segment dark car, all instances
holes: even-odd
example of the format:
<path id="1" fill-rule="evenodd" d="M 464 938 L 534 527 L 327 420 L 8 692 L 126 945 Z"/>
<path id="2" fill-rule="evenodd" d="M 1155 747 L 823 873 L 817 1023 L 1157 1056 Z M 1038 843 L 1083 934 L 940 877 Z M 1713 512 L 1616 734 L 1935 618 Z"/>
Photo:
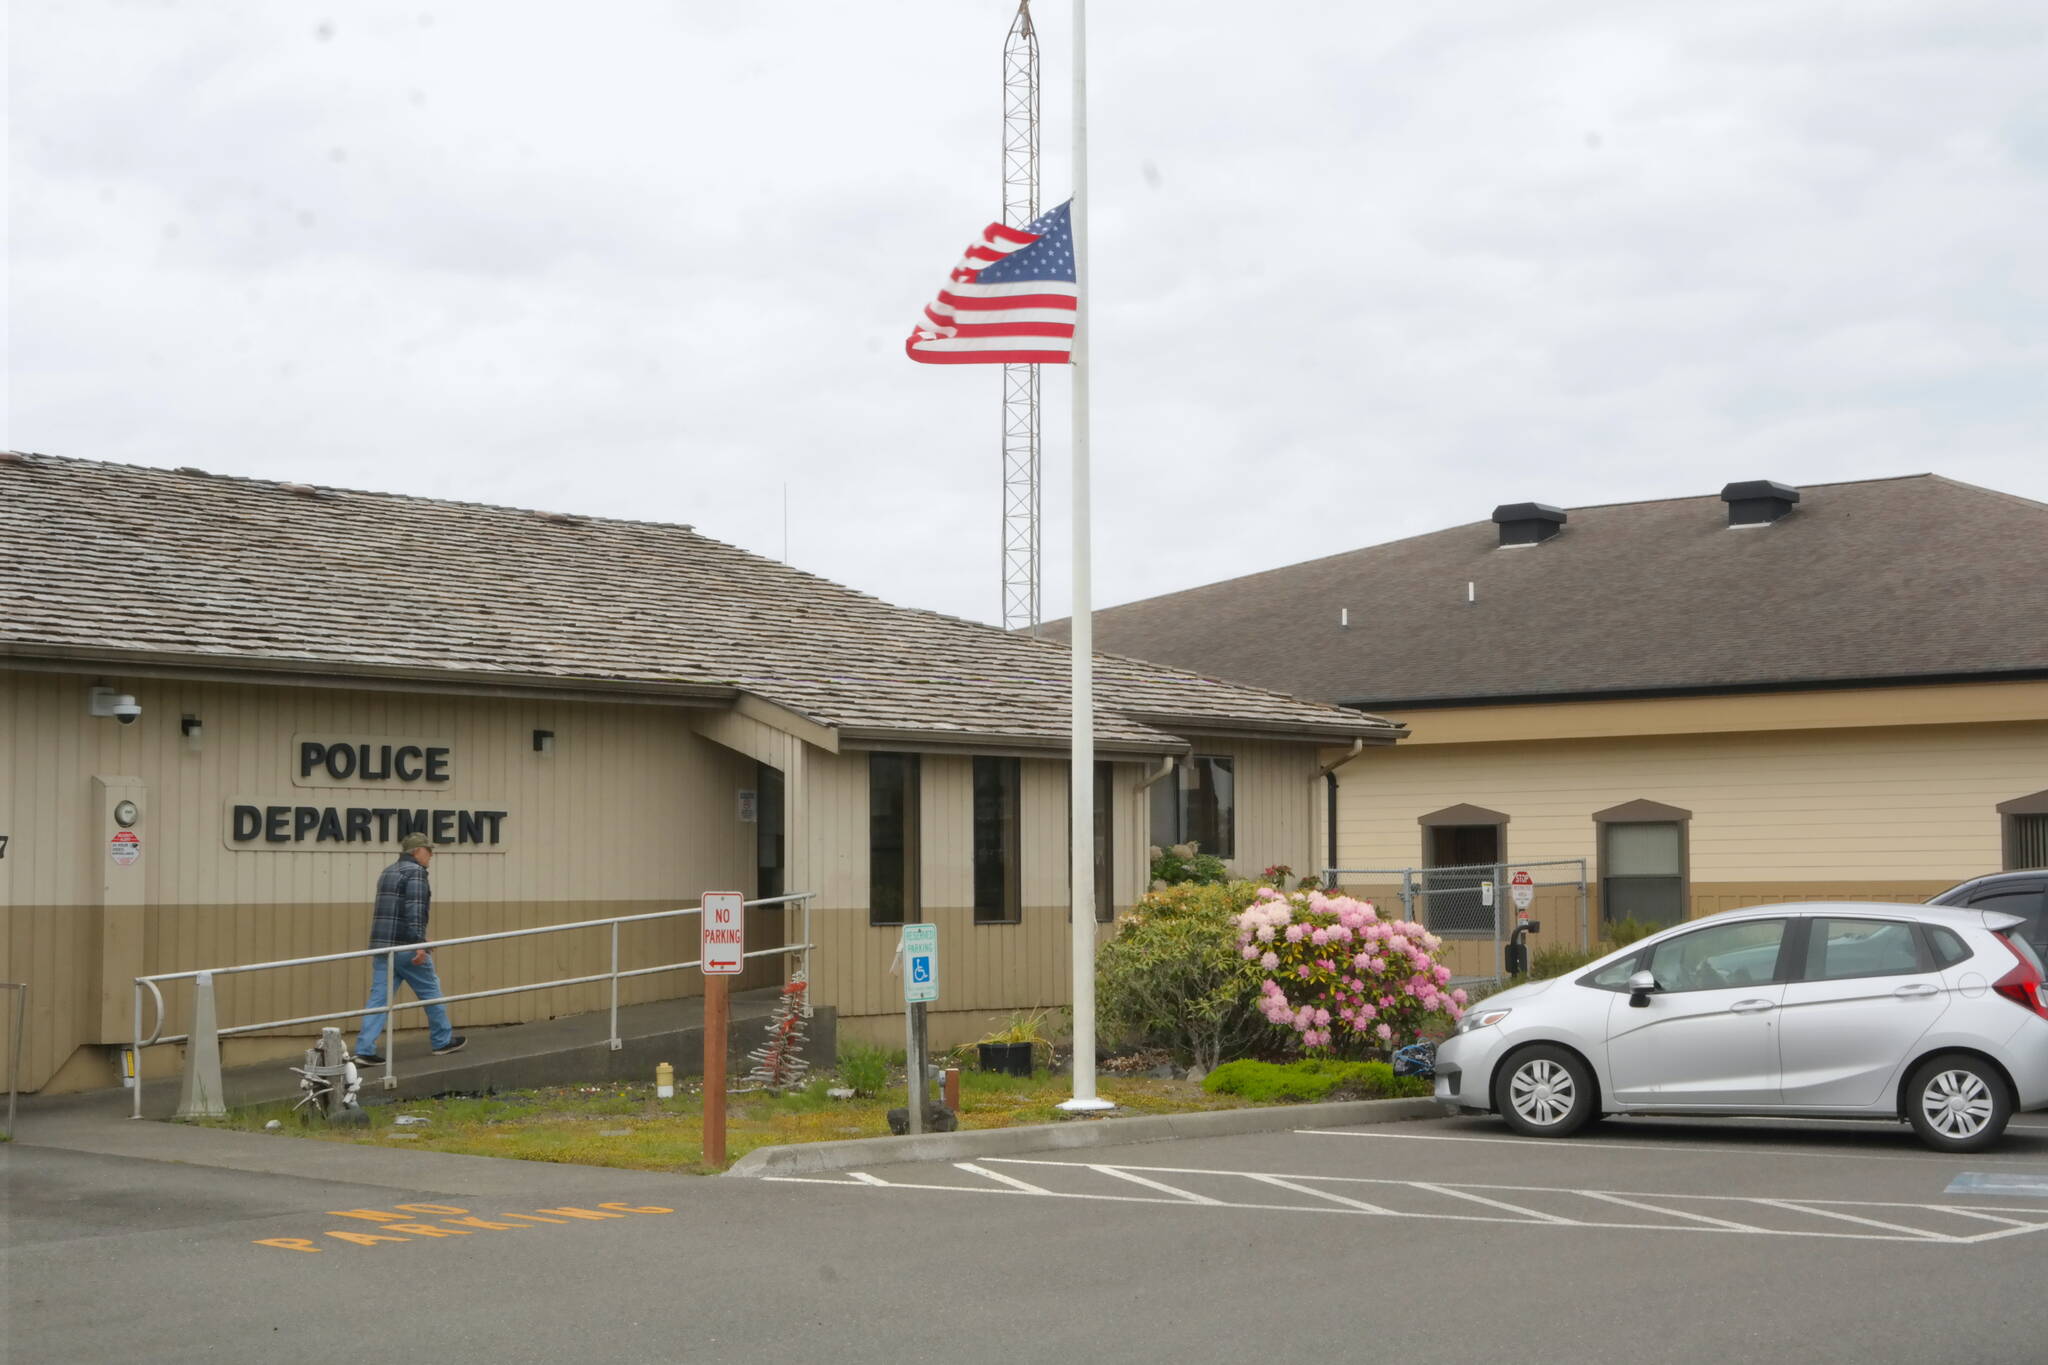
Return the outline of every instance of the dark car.
<path id="1" fill-rule="evenodd" d="M 2022 934 L 2036 949 L 2037 953 L 2048 952 L 2048 868 L 1991 873 L 1966 881 L 1934 897 L 1930 904 L 1993 910 L 2021 916 L 2026 921 Z"/>

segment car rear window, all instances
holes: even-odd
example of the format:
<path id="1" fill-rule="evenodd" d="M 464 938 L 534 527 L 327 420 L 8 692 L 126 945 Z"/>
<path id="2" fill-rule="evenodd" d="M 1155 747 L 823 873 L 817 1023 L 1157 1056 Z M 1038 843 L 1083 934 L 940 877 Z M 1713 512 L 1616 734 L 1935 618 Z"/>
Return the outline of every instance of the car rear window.
<path id="1" fill-rule="evenodd" d="M 2031 965 L 2038 975 L 2048 979 L 2048 969 L 2044 969 L 2042 960 L 2030 943 L 2018 933 L 2010 931 L 1998 931 L 1997 936 L 2025 961 Z"/>

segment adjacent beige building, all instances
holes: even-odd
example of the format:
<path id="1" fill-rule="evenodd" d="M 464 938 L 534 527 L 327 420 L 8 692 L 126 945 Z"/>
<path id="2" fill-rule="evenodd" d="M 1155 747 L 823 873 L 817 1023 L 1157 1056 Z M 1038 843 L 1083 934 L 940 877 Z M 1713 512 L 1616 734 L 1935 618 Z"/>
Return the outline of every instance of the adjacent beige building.
<path id="1" fill-rule="evenodd" d="M 0 978 L 31 985 L 23 1080 L 28 1089 L 92 1088 L 118 1079 L 137 975 L 350 951 L 366 944 L 371 887 L 403 832 L 419 827 L 436 841 L 434 935 L 446 937 L 672 908 L 715 888 L 761 896 L 813 892 L 813 998 L 838 1011 L 842 1034 L 900 1039 L 902 988 L 888 970 L 901 921 L 937 923 L 944 975 L 931 1033 L 939 1046 L 970 1040 L 1010 1011 L 1064 1004 L 1070 984 L 1065 646 L 884 603 L 676 526 L 594 519 L 45 457 L 0 457 Z M 1314 865 L 1325 818 L 1324 755 L 1392 745 L 1403 730 L 1378 716 L 1105 655 L 1098 659 L 1096 913 L 1103 920 L 1143 890 L 1155 811 L 1221 841 L 1236 869 Z M 608 930 L 448 949 L 439 966 L 449 991 L 483 990 L 607 970 Z M 357 962 L 221 979 L 222 1024 L 352 1008 L 366 989 L 368 968 Z M 596 984 L 455 1005 L 458 1027 L 490 1026 L 604 1007 L 608 988 Z M 622 967 L 694 958 L 693 920 L 625 929 Z M 748 948 L 798 941 L 795 913 L 752 911 Z M 304 1031 L 229 1040 L 228 1063 L 302 1049 Z M 627 1003 L 696 992 L 695 971 L 628 980 Z M 741 985 L 776 985 L 783 963 L 755 963 Z M 190 1002 L 174 988 L 166 1001 L 176 1029 Z M 144 1068 L 174 1067 L 174 1049 L 154 1049 Z"/>
<path id="2" fill-rule="evenodd" d="M 1761 481 L 1728 485 L 1721 495 L 1566 510 L 1533 503 L 1502 505 L 1491 520 L 1100 611 L 1095 636 L 1101 647 L 1367 709 L 1408 727 L 1409 740 L 1341 765 L 1323 859 L 1347 869 L 1400 869 L 1583 860 L 1588 886 L 1541 890 L 1533 908 L 1547 942 L 1595 940 L 1611 918 L 1666 921 L 1764 901 L 1847 898 L 1918 901 L 1986 870 L 2048 864 L 2048 506 L 1931 475 L 1796 489 Z M 1491 971 L 1492 931 L 1453 944 L 1459 971 Z M 1352 887 L 1397 902 L 1399 879 L 1359 876 Z"/>

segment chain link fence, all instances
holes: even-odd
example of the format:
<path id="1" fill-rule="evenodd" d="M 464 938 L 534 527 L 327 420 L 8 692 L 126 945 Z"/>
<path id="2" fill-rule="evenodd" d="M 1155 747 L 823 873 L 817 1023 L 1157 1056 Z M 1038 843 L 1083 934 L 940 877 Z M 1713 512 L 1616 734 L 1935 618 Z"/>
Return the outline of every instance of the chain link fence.
<path id="1" fill-rule="evenodd" d="M 1503 948 L 1513 928 L 1515 877 L 1524 874 L 1532 906 L 1538 890 L 1566 890 L 1576 895 L 1576 926 L 1556 925 L 1552 932 L 1553 941 L 1573 935 L 1581 945 L 1586 941 L 1588 909 L 1587 859 L 1564 859 L 1420 868 L 1325 868 L 1322 873 L 1324 886 L 1397 886 L 1404 918 L 1421 923 L 1433 933 L 1453 943 L 1466 942 L 1478 947 L 1490 939 L 1492 951 L 1480 960 L 1469 950 L 1458 953 L 1463 970 L 1453 967 L 1461 984 L 1499 980 L 1503 974 Z"/>

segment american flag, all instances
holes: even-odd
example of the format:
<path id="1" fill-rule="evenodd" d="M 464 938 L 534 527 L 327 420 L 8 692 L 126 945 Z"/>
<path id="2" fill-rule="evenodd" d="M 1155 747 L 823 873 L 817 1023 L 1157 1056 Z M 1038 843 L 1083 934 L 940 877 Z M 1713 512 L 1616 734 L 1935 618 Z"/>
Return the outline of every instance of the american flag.
<path id="1" fill-rule="evenodd" d="M 947 364 L 1070 363 L 1078 299 L 1068 201 L 1046 213 L 1021 230 L 992 222 L 969 248 L 905 344 L 909 357 L 918 362 Z"/>

